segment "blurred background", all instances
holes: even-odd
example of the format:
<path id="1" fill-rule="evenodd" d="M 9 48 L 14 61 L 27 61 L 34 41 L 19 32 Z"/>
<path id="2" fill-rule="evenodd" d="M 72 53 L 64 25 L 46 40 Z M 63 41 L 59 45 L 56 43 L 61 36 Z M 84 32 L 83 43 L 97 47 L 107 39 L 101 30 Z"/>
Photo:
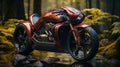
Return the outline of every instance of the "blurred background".
<path id="1" fill-rule="evenodd" d="M 12 38 L 14 30 L 17 24 L 24 20 L 29 20 L 30 15 L 34 13 L 38 13 L 40 15 L 46 11 L 47 10 L 61 7 L 62 6 L 70 6 L 75 8 L 83 12 L 86 16 L 85 20 L 82 22 L 90 25 L 94 28 L 98 34 L 99 38 L 99 51 L 97 55 L 96 56 L 97 58 L 104 57 L 108 59 L 109 60 L 111 59 L 120 60 L 120 22 L 120 0 L 0 0 L 0 66 L 5 65 L 6 65 L 6 67 L 12 66 L 12 61 L 14 60 L 13 56 L 15 53 L 14 46 L 12 42 L 13 41 Z M 68 55 L 56 53 L 46 52 L 41 52 L 36 50 L 32 52 L 31 55 L 35 56 L 40 59 L 42 59 L 48 57 L 54 57 L 63 58 L 65 55 L 67 59 L 67 61 L 71 61 L 75 60 L 73 59 Z"/>

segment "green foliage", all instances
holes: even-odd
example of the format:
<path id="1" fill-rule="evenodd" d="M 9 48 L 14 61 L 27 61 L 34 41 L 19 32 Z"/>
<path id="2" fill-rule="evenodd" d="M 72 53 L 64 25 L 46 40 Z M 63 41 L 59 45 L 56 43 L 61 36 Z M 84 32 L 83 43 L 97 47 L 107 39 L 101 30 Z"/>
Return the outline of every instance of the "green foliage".
<path id="1" fill-rule="evenodd" d="M 100 47 L 99 50 L 99 54 L 104 56 L 108 58 L 119 58 L 120 60 L 119 55 L 120 57 L 120 49 L 119 51 L 120 45 L 120 36 L 116 39 L 118 40 L 116 40 L 109 45 L 108 45 L 104 47 Z"/>
<path id="2" fill-rule="evenodd" d="M 15 28 L 18 23 L 24 20 L 11 19 L 10 18 L 7 22 L 6 20 L 4 27 L 7 28 Z"/>
<path id="3" fill-rule="evenodd" d="M 16 26 L 21 20 L 13 19 L 11 19 L 7 21 L 6 20 L 5 24 L 0 26 L 0 49 L 5 49 L 9 50 L 13 48 L 14 47 L 12 43 L 12 38 L 14 30 Z"/>
<path id="4" fill-rule="evenodd" d="M 116 22 L 112 24 L 113 26 L 112 30 L 112 34 L 114 34 L 119 33 L 120 35 L 120 22 Z"/>
<path id="5" fill-rule="evenodd" d="M 103 24 L 103 22 L 107 22 L 111 22 L 113 18 L 119 18 L 119 17 L 115 15 L 111 15 L 110 13 L 104 12 L 101 10 L 96 8 L 93 8 L 89 9 L 83 9 L 82 12 L 86 14 L 86 17 L 84 21 L 82 22 L 85 23 L 86 23 L 90 25 L 93 25 L 97 23 L 98 24 Z M 104 20 L 105 21 L 103 21 L 103 20 Z"/>
<path id="6" fill-rule="evenodd" d="M 119 19 L 120 17 L 115 15 L 110 15 L 112 14 L 108 13 L 96 8 L 93 8 L 89 9 L 83 9 L 82 12 L 86 14 L 86 17 L 84 21 L 82 22 L 90 25 L 101 24 L 109 22 L 112 22 L 113 19 L 116 18 L 114 19 Z M 107 30 L 103 30 L 103 35 L 105 36 L 101 38 L 110 38 L 116 40 L 119 35 L 120 33 L 120 22 L 113 22 L 114 23 L 110 26 L 112 27 L 114 27 L 108 30 L 106 29 Z M 114 39 L 115 37 L 116 39 Z"/>
<path id="7" fill-rule="evenodd" d="M 120 55 L 120 22 L 116 22 L 112 24 L 112 26 L 111 30 L 108 31 L 107 29 L 105 37 L 106 35 L 107 37 L 109 33 L 110 35 L 109 36 L 110 38 L 108 39 L 112 42 L 106 46 L 102 47 L 99 48 L 99 54 L 104 56 L 108 58 L 115 58 L 120 59 L 119 57 Z"/>
<path id="8" fill-rule="evenodd" d="M 13 60 L 13 54 L 15 53 L 14 48 L 14 46 L 12 42 L 13 33 L 16 26 L 20 21 L 21 21 L 23 20 L 11 19 L 7 21 L 6 21 L 4 25 L 0 25 L 0 63 L 2 63 L 6 65 L 6 67 L 11 67 L 12 65 L 11 61 Z M 1 52 L 2 52 L 2 53 L 1 54 Z"/>
<path id="9" fill-rule="evenodd" d="M 109 40 L 110 43 L 105 46 L 100 47 L 99 50 L 99 54 L 108 58 L 119 58 L 120 54 L 120 49 L 119 51 L 120 45 L 120 22 L 113 22 L 112 26 L 111 24 L 111 29 L 107 30 L 104 30 L 103 33 L 102 37 L 103 36 L 102 38 L 109 38 L 110 42 Z M 82 22 L 90 25 L 101 24 L 108 22 L 112 22 L 113 18 L 114 18 L 118 19 L 119 17 L 115 15 L 111 15 L 110 13 L 104 12 L 101 10 L 96 8 L 93 8 L 89 9 L 85 9 L 81 11 L 84 12 L 86 15 L 86 17 L 84 21 Z M 102 44 L 105 45 L 105 43 Z"/>
<path id="10" fill-rule="evenodd" d="M 107 38 L 111 41 L 115 41 L 120 35 L 120 22 L 114 22 L 111 26 L 111 28 L 107 30 L 105 30 L 103 31 L 104 37 L 105 38 Z"/>
<path id="11" fill-rule="evenodd" d="M 1 66 L 0 64 L 1 67 L 13 67 L 13 64 L 10 62 L 13 62 L 13 54 L 15 53 L 12 52 L 8 52 L 10 53 L 1 53 L 0 56 L 0 63 L 5 65 Z"/>

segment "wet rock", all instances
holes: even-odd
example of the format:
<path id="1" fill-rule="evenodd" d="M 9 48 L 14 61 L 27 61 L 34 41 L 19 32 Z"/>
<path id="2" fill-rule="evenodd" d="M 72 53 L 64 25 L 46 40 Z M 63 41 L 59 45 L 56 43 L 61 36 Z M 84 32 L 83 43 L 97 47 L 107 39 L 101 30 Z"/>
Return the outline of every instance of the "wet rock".
<path id="1" fill-rule="evenodd" d="M 70 54 L 62 53 L 56 56 L 57 57 L 60 59 L 60 62 L 69 62 L 74 61 L 74 60 Z"/>
<path id="2" fill-rule="evenodd" d="M 40 61 L 36 61 L 35 64 L 34 62 L 32 66 L 35 67 L 42 67 L 43 65 Z"/>
<path id="3" fill-rule="evenodd" d="M 53 63 L 59 61 L 60 61 L 60 59 L 55 57 L 47 57 L 42 61 L 44 61 L 48 63 Z"/>
<path id="4" fill-rule="evenodd" d="M 24 67 L 22 66 L 29 67 L 27 66 L 34 67 L 42 67 L 43 65 L 41 62 L 30 55 L 29 56 L 25 56 L 20 54 L 16 54 L 15 56 L 15 60 L 13 64 L 14 64 L 15 67 Z"/>
<path id="5" fill-rule="evenodd" d="M 106 46 L 110 44 L 110 41 L 107 39 L 101 39 L 99 43 L 100 47 L 102 47 Z"/>
<path id="6" fill-rule="evenodd" d="M 108 62 L 115 65 L 120 66 L 120 60 L 113 58 L 109 60 L 108 61 Z"/>
<path id="7" fill-rule="evenodd" d="M 15 60 L 19 61 L 20 60 L 26 59 L 27 57 L 23 55 L 19 54 L 15 54 L 14 56 Z"/>

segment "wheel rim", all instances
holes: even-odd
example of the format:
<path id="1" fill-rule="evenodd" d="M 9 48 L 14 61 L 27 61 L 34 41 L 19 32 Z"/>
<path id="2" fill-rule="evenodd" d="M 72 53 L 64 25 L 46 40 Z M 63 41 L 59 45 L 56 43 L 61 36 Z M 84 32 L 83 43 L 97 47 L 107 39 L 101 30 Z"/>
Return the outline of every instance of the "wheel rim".
<path id="1" fill-rule="evenodd" d="M 14 36 L 15 40 L 15 45 L 16 49 L 18 52 L 22 52 L 26 49 L 27 41 L 27 30 L 26 32 L 25 28 L 18 28 L 16 31 Z"/>
<path id="2" fill-rule="evenodd" d="M 91 37 L 89 33 L 87 31 L 83 30 L 84 31 L 79 31 L 80 33 L 80 35 L 82 35 L 80 38 L 81 41 L 80 44 L 77 44 L 75 41 L 72 34 L 71 33 L 69 40 L 70 38 L 69 43 L 69 50 L 72 55 L 75 59 L 77 59 L 81 60 L 87 58 L 88 56 L 91 52 L 92 47 L 91 46 Z M 82 32 L 83 33 L 81 33 L 81 32 Z M 76 46 L 77 45 L 77 48 Z"/>

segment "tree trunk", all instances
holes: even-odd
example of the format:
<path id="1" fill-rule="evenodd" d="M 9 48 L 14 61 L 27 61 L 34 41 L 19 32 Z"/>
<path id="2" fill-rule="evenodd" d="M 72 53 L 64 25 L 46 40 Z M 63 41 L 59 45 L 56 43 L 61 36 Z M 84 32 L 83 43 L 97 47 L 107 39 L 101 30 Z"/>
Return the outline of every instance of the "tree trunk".
<path id="1" fill-rule="evenodd" d="M 17 0 L 17 5 L 16 14 L 16 18 L 19 19 L 25 19 L 25 15 L 24 4 L 24 0 Z"/>
<path id="2" fill-rule="evenodd" d="M 59 6 L 58 1 L 60 0 L 56 0 L 55 2 L 56 4 L 56 8 L 60 7 Z"/>
<path id="3" fill-rule="evenodd" d="M 120 0 L 114 0 L 115 4 L 114 2 L 114 11 L 113 11 L 116 16 L 117 14 L 120 18 Z M 120 22 L 120 19 L 117 19 L 115 20 Z"/>
<path id="4" fill-rule="evenodd" d="M 27 13 L 29 19 L 30 13 L 30 0 L 28 0 L 28 8 Z"/>
<path id="5" fill-rule="evenodd" d="M 91 8 L 92 7 L 91 2 L 93 1 L 89 0 L 86 0 L 86 8 Z"/>
<path id="6" fill-rule="evenodd" d="M 12 0 L 4 0 L 4 10 L 2 11 L 5 11 L 4 14 L 5 15 L 4 19 L 7 20 L 11 18 L 16 18 L 16 13 L 15 15 L 16 11 L 16 7 L 15 3 L 18 1 L 14 0 L 10 1 Z"/>
<path id="7" fill-rule="evenodd" d="M 96 0 L 96 7 L 99 8 L 100 8 L 100 0 Z"/>
<path id="8" fill-rule="evenodd" d="M 3 3 L 4 9 L 3 7 L 4 16 L 4 20 L 7 20 L 12 18 L 19 19 L 25 19 L 24 5 L 23 0 L 11 0 L 13 1 L 9 0 L 4 0 L 4 5 Z"/>
<path id="9" fill-rule="evenodd" d="M 86 6 L 87 9 L 88 7 L 88 2 L 89 1 L 85 0 Z"/>
<path id="10" fill-rule="evenodd" d="M 41 15 L 41 0 L 34 0 L 34 11 L 32 12 L 37 13 L 40 15 Z"/>
<path id="11" fill-rule="evenodd" d="M 88 0 L 88 2 L 89 6 L 87 7 L 91 8 L 93 6 L 91 5 L 92 1 L 90 0 Z"/>
<path id="12" fill-rule="evenodd" d="M 76 8 L 79 9 L 80 9 L 80 1 L 78 0 L 76 0 Z"/>
<path id="13" fill-rule="evenodd" d="M 1 0 L 0 3 L 0 21 L 2 21 L 2 12 L 3 8 L 2 3 L 3 5 L 3 0 Z"/>

